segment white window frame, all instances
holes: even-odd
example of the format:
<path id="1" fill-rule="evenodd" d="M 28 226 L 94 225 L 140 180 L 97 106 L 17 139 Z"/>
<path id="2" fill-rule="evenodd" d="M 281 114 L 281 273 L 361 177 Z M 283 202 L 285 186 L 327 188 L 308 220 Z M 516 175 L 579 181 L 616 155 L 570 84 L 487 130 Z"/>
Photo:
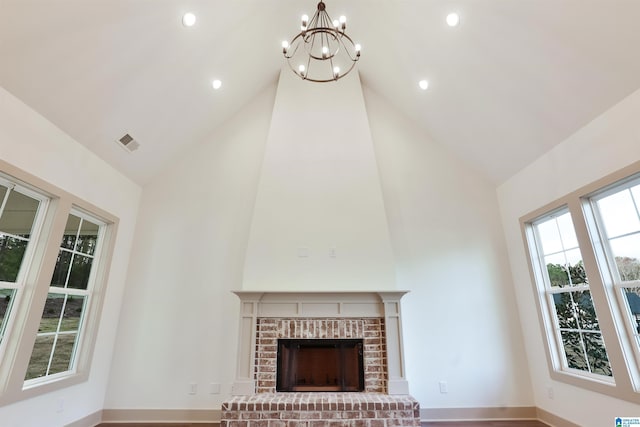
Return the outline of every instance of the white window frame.
<path id="1" fill-rule="evenodd" d="M 630 373 L 629 378 L 635 392 L 640 392 L 640 345 L 635 338 L 637 332 L 631 321 L 632 317 L 628 307 L 624 289 L 628 287 L 640 287 L 640 280 L 629 282 L 622 282 L 619 275 L 614 256 L 609 245 L 603 221 L 597 206 L 597 201 L 632 186 L 640 184 L 640 174 L 636 174 L 621 180 L 583 197 L 583 209 L 590 234 L 592 238 L 594 251 L 609 299 L 609 304 L 619 337 L 621 347 L 625 356 L 624 360 Z"/>
<path id="2" fill-rule="evenodd" d="M 617 186 L 636 178 L 640 177 L 640 161 L 631 165 L 556 200 L 520 218 L 520 222 L 539 319 L 542 338 L 545 343 L 545 350 L 551 379 L 635 403 L 640 403 L 640 352 L 635 349 L 625 310 L 626 305 L 621 289 L 614 284 L 614 275 L 606 247 L 603 243 L 596 212 L 593 208 L 592 200 Z M 615 381 L 605 381 L 601 378 L 595 378 L 580 371 L 565 368 L 560 352 L 561 348 L 555 338 L 555 318 L 544 288 L 545 278 L 539 263 L 539 250 L 536 246 L 533 225 L 539 219 L 557 212 L 565 208 L 570 212 L 589 283 L 590 291 Z"/>
<path id="3" fill-rule="evenodd" d="M 71 366 L 69 370 L 54 374 L 48 374 L 41 377 L 25 380 L 24 385 L 25 389 L 36 387 L 41 384 L 56 380 L 77 372 L 76 365 L 83 349 L 82 345 L 85 332 L 85 318 L 87 313 L 90 308 L 93 297 L 96 278 L 96 273 L 100 268 L 101 255 L 103 246 L 102 242 L 105 237 L 108 224 L 92 215 L 73 207 L 68 215 L 73 215 L 97 224 L 99 226 L 98 237 L 98 244 L 92 257 L 94 261 L 91 270 L 86 290 L 70 288 L 63 288 L 56 286 L 50 285 L 47 295 L 51 293 L 69 295 L 82 296 L 86 298 L 83 311 L 79 323 L 77 332 L 77 338 L 71 360 Z M 63 335 L 67 333 L 53 332 L 46 335 Z M 39 332 L 35 337 L 43 335 Z M 75 249 L 69 252 L 76 253 Z M 78 253 L 83 256 L 87 256 L 86 254 Z"/>
<path id="4" fill-rule="evenodd" d="M 15 316 L 15 307 L 19 306 L 19 302 L 22 295 L 29 269 L 32 264 L 36 245 L 42 229 L 45 215 L 49 205 L 50 199 L 45 193 L 36 191 L 18 182 L 0 174 L 0 185 L 11 189 L 39 201 L 39 205 L 34 220 L 31 231 L 31 235 L 15 282 L 0 282 L 3 288 L 15 290 L 13 300 L 5 319 L 4 326 L 0 325 L 3 330 L 0 330 L 0 360 L 2 360 L 6 345 L 4 337 L 12 328 L 11 324 Z M 0 204 L 4 201 L 0 200 Z"/>
<path id="5" fill-rule="evenodd" d="M 591 286 L 587 284 L 582 284 L 556 288 L 551 286 L 544 256 L 550 255 L 543 252 L 541 239 L 537 226 L 542 223 L 559 217 L 565 214 L 569 214 L 573 222 L 573 216 L 567 206 L 562 206 L 527 223 L 527 234 L 530 252 L 533 259 L 532 266 L 536 273 L 536 280 L 539 292 L 540 304 L 544 309 L 544 313 L 547 337 L 551 351 L 551 357 L 555 371 L 607 384 L 615 384 L 615 375 L 611 377 L 569 367 L 561 334 L 561 327 L 557 319 L 554 295 L 561 294 L 587 291 L 591 294 Z M 562 251 L 572 250 L 563 246 Z M 576 330 L 586 332 L 579 328 Z M 589 364 L 588 357 L 585 362 Z M 601 329 L 597 332 L 602 334 Z"/>
<path id="6" fill-rule="evenodd" d="M 24 284 L 13 303 L 0 349 L 0 406 L 12 403 L 83 382 L 88 379 L 104 298 L 105 288 L 114 247 L 118 224 L 118 218 L 84 200 L 5 162 L 0 159 L 0 178 L 25 187 L 48 200 L 39 206 L 42 211 L 37 233 L 34 224 L 33 239 L 29 246 L 28 264 L 19 273 Z M 93 287 L 82 317 L 83 329 L 79 334 L 74 364 L 71 370 L 25 382 L 25 376 L 50 286 L 68 216 L 71 212 L 87 214 L 94 221 L 99 221 L 102 242 L 96 251 L 90 277 Z"/>

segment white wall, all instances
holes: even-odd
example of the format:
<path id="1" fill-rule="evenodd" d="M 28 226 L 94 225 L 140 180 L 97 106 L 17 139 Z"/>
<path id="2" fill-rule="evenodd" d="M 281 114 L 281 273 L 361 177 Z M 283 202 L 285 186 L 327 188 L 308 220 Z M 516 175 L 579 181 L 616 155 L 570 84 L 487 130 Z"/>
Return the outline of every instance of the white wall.
<path id="1" fill-rule="evenodd" d="M 177 160 L 144 189 L 109 388 L 105 407 L 116 409 L 212 409 L 228 397 L 235 376 L 239 300 L 230 292 L 243 287 L 243 269 L 258 187 L 277 178 L 259 183 L 276 94 L 272 86 L 199 145 Z M 411 393 L 427 408 L 531 406 L 530 384 L 512 288 L 494 186 L 437 145 L 414 125 L 389 107 L 387 101 L 366 90 L 364 95 L 373 142 L 361 155 L 375 155 L 373 162 L 363 166 L 360 159 L 353 160 L 374 180 L 380 179 L 386 219 L 394 256 L 396 288 L 412 291 L 403 299 L 407 374 Z M 280 173 L 286 177 L 285 150 L 280 150 L 276 165 L 281 167 Z M 209 395 L 209 383 L 222 383 L 222 394 Z M 437 384 L 447 380 L 450 393 L 440 395 Z M 199 386 L 196 395 L 188 394 L 191 382 Z"/>
<path id="2" fill-rule="evenodd" d="M 397 288 L 412 291 L 403 298 L 405 353 L 410 391 L 425 408 L 532 406 L 530 383 L 508 266 L 494 186 L 432 140 L 413 123 L 397 113 L 388 102 L 367 89 L 365 96 L 383 187 L 397 269 Z M 438 381 L 447 381 L 449 391 L 445 395 L 439 392 Z"/>
<path id="3" fill-rule="evenodd" d="M 125 409 L 219 409 L 221 400 L 228 397 L 235 373 L 239 300 L 231 291 L 241 289 L 243 264 L 259 174 L 276 88 L 270 87 L 202 143 L 177 160 L 144 188 L 118 336 L 106 408 Z M 222 394 L 209 394 L 210 383 L 222 384 Z M 192 381 L 198 388 L 196 395 L 187 394 Z"/>
<path id="4" fill-rule="evenodd" d="M 528 270 L 524 245 L 519 225 L 519 218 L 575 190 L 640 159 L 640 90 L 631 95 L 609 110 L 514 176 L 498 188 L 498 196 L 509 253 L 521 321 L 522 325 L 530 325 L 523 331 L 527 351 L 536 405 L 559 416 L 586 427 L 598 427 L 612 424 L 615 416 L 635 416 L 640 413 L 640 406 L 621 401 L 551 380 L 546 361 L 542 332 L 539 327 L 533 288 Z M 554 389 L 554 399 L 549 399 L 547 391 L 548 386 Z"/>
<path id="5" fill-rule="evenodd" d="M 243 290 L 290 290 L 307 291 L 384 290 L 395 289 L 395 270 L 380 181 L 358 73 L 352 73 L 334 84 L 314 84 L 296 77 L 285 65 L 280 75 L 258 188 L 243 276 Z M 306 256 L 298 256 L 299 248 L 305 248 Z"/>
<path id="6" fill-rule="evenodd" d="M 105 408 L 122 409 L 216 409 L 228 395 L 235 376 L 238 300 L 230 291 L 241 288 L 244 257 L 275 94 L 272 87 L 199 146 L 174 163 L 144 189 L 112 371 Z M 495 195 L 493 186 L 439 147 L 373 93 L 365 93 L 395 259 L 397 288 L 411 290 L 403 300 L 407 371 L 410 389 L 424 407 L 487 407 L 531 405 L 530 383 L 520 334 Z M 211 383 L 222 383 L 221 395 L 207 393 Z M 441 379 L 449 383 L 449 394 L 440 394 L 437 384 Z M 198 393 L 188 395 L 190 382 L 198 383 Z"/>
<path id="7" fill-rule="evenodd" d="M 104 303 L 89 380 L 85 383 L 0 408 L 0 424 L 7 427 L 36 426 L 61 426 L 91 414 L 102 409 L 105 396 L 115 337 L 115 326 L 118 320 L 141 189 L 34 111 L 0 87 L 0 158 L 15 166 L 89 202 L 120 218 L 120 224 Z M 64 399 L 64 412 L 57 412 L 59 399 Z"/>

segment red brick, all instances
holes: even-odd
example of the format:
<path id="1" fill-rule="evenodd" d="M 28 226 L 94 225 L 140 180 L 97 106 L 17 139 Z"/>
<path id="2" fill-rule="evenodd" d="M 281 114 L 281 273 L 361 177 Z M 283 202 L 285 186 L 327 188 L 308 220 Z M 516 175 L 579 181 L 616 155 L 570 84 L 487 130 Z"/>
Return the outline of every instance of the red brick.
<path id="1" fill-rule="evenodd" d="M 239 413 L 240 415 L 240 419 L 246 420 L 250 420 L 259 419 L 260 417 L 260 413 L 256 411 L 244 411 Z"/>
<path id="2" fill-rule="evenodd" d="M 321 417 L 321 412 L 312 410 L 306 410 L 302 412 L 301 411 L 300 418 L 302 419 L 311 420 L 316 419 L 320 419 Z"/>

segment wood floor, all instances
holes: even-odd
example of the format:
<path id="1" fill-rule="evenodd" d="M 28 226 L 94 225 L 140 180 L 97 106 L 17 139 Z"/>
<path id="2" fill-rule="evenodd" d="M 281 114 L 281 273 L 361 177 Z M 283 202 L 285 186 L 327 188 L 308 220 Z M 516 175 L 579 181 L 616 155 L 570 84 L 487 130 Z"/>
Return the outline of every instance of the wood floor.
<path id="1" fill-rule="evenodd" d="M 220 427 L 220 423 L 101 423 L 95 427 Z"/>
<path id="2" fill-rule="evenodd" d="M 426 422 L 422 423 L 422 427 L 550 427 L 546 424 L 538 421 L 483 421 L 481 422 Z M 219 423 L 185 423 L 171 423 L 170 424 L 164 423 L 160 424 L 138 423 L 125 424 L 119 423 L 102 423 L 95 427 L 219 427 Z"/>
<path id="3" fill-rule="evenodd" d="M 538 421 L 483 421 L 481 422 L 430 422 L 422 423 L 422 427 L 550 427 L 546 424 Z"/>

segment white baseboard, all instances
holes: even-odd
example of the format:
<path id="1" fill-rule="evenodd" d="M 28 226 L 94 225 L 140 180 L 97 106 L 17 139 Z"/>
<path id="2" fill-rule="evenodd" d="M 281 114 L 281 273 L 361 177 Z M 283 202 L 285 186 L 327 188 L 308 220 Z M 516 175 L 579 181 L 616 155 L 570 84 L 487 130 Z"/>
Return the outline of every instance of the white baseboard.
<path id="1" fill-rule="evenodd" d="M 93 413 L 71 423 L 66 425 L 65 427 L 93 427 L 97 425 L 102 422 L 102 411 L 98 411 Z"/>
<path id="2" fill-rule="evenodd" d="M 581 426 L 559 417 L 551 413 L 540 408 L 536 408 L 537 410 L 537 418 L 541 421 L 546 423 L 554 427 L 581 427 Z"/>
<path id="3" fill-rule="evenodd" d="M 431 421 L 485 421 L 508 420 L 533 420 L 537 419 L 537 412 L 535 407 L 481 407 L 479 408 L 421 408 L 420 413 L 422 422 Z"/>
<path id="4" fill-rule="evenodd" d="M 205 423 L 203 422 L 213 423 L 220 422 L 221 416 L 221 409 L 215 409 L 210 410 L 200 409 L 106 409 L 102 411 L 102 422 L 110 422 L 114 423 L 121 422 L 174 422 Z"/>

